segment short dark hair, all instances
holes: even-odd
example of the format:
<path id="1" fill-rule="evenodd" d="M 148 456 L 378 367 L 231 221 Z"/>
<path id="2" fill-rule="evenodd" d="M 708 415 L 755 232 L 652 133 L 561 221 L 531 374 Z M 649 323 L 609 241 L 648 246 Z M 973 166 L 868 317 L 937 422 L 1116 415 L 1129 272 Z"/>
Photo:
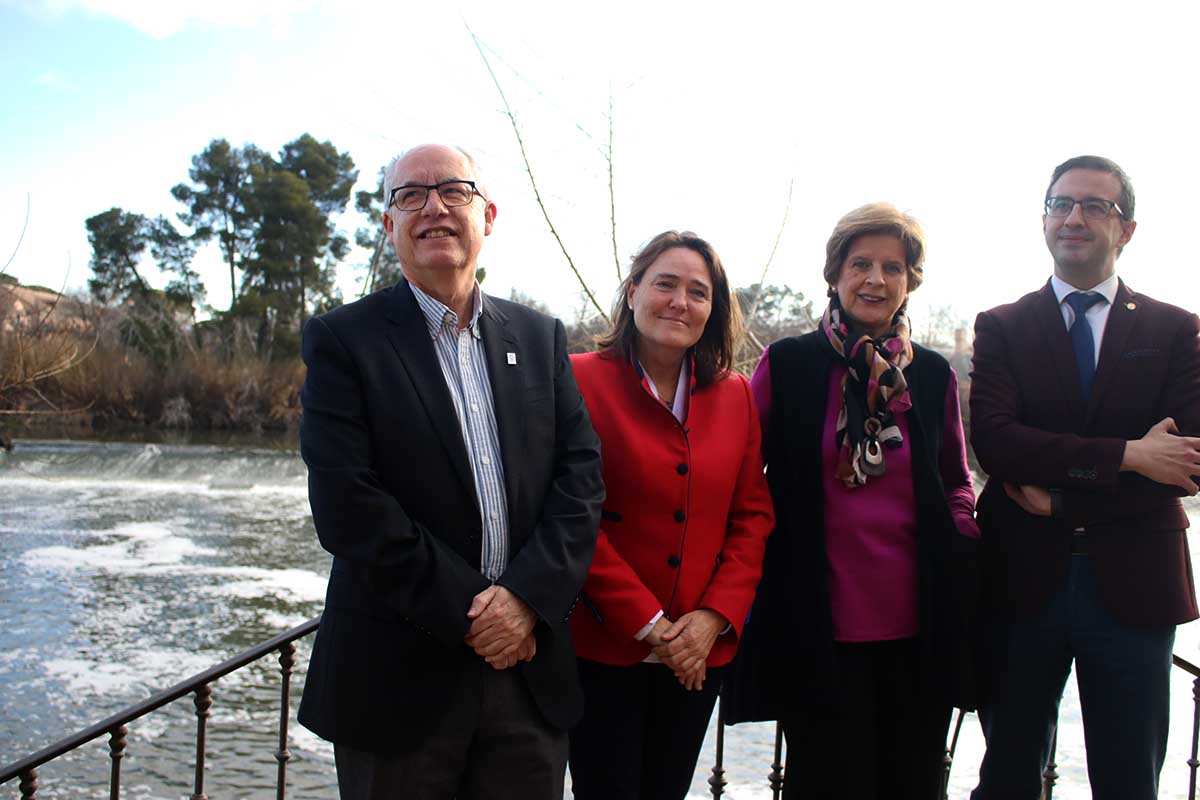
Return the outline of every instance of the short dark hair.
<path id="1" fill-rule="evenodd" d="M 1135 193 L 1130 178 L 1120 166 L 1108 158 L 1092 155 L 1083 155 L 1068 159 L 1055 168 L 1046 190 L 1045 201 L 1049 200 L 1054 184 L 1067 172 L 1074 169 L 1086 169 L 1099 171 L 1111 174 L 1119 180 L 1120 188 L 1118 203 L 1124 220 L 1133 222 L 1135 210 Z"/>
<path id="2" fill-rule="evenodd" d="M 691 231 L 670 230 L 656 235 L 634 255 L 627 275 L 618 288 L 613 305 L 610 330 L 596 338 L 599 350 L 624 358 L 636 341 L 637 332 L 633 313 L 627 301 L 629 287 L 639 285 L 649 267 L 664 253 L 673 248 L 685 248 L 700 254 L 708 267 L 712 284 L 711 312 L 701 337 L 693 348 L 696 383 L 701 386 L 708 385 L 731 371 L 737 346 L 743 333 L 743 320 L 739 304 L 735 301 L 723 265 L 711 244 Z"/>
<path id="3" fill-rule="evenodd" d="M 923 283 L 923 263 L 925 255 L 925 235 L 920 223 L 912 216 L 901 211 L 889 203 L 877 202 L 862 206 L 847 213 L 838 222 L 826 245 L 827 255 L 823 275 L 829 287 L 829 296 L 836 294 L 834 287 L 839 280 L 842 266 L 854 241 L 862 236 L 873 235 L 887 235 L 896 237 L 904 247 L 907 272 L 906 292 L 911 293 Z"/>

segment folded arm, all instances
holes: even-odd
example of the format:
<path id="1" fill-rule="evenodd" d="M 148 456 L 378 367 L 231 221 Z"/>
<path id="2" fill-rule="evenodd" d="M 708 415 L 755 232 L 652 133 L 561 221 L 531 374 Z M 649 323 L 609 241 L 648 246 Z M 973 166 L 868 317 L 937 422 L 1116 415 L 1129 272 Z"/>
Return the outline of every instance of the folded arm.
<path id="1" fill-rule="evenodd" d="M 1200 428 L 1200 320 L 1191 314 L 1172 339 L 1168 382 L 1162 390 L 1161 418 L 1139 439 L 1130 440 L 1048 433 L 1017 422 L 1018 391 L 1007 364 L 1002 332 L 986 312 L 976 320 L 975 381 L 972 386 L 972 440 L 983 467 L 991 474 L 1006 481 L 1009 496 L 1031 514 L 1050 508 L 1051 495 L 1043 490 L 1054 489 L 1054 513 L 1075 527 L 1115 518 L 1135 516 L 1162 509 L 1165 501 L 1198 491 L 1195 476 L 1200 473 L 1200 438 L 1193 438 Z"/>
<path id="2" fill-rule="evenodd" d="M 1023 423 L 1021 417 L 1022 395 L 1014 375 L 1012 360 L 1019 356 L 1011 352 L 1003 330 L 988 311 L 977 317 L 974 350 L 971 395 L 971 439 L 981 465 L 989 476 L 1019 484 L 1095 489 L 1115 488 L 1126 440 L 1107 437 L 1087 438 L 1075 434 L 1050 432 Z"/>

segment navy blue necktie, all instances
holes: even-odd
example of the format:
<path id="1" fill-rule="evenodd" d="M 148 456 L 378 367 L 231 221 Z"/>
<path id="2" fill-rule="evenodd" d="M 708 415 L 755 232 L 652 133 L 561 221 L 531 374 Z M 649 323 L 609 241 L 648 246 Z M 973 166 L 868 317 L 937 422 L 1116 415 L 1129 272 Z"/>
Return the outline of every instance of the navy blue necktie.
<path id="1" fill-rule="evenodd" d="M 1072 292 L 1065 297 L 1065 301 L 1074 310 L 1074 320 L 1069 330 L 1078 370 L 1083 397 L 1085 403 L 1089 401 L 1095 370 L 1095 346 L 1092 328 L 1085 315 L 1089 308 L 1105 299 L 1102 295 L 1095 293 Z"/>

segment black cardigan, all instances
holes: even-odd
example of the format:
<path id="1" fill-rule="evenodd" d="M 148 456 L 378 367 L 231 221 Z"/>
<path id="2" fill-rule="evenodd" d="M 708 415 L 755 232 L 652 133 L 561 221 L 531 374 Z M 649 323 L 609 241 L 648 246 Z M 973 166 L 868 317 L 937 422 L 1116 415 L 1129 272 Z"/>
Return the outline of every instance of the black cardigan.
<path id="1" fill-rule="evenodd" d="M 834 356 L 817 331 L 773 343 L 768 352 L 771 382 L 771 410 L 764 439 L 764 456 L 778 523 L 768 542 L 762 578 L 737 657 L 725 680 L 723 713 L 726 723 L 782 718 L 790 710 L 827 703 L 831 695 L 835 668 L 824 530 L 822 441 L 828 386 Z M 914 344 L 914 358 L 905 371 L 913 408 L 908 412 L 914 491 L 917 506 L 918 604 L 923 681 L 955 706 L 975 707 L 975 681 L 969 640 L 979 586 L 977 541 L 959 534 L 949 510 L 936 460 L 941 450 L 945 400 L 950 373 L 949 363 L 939 354 Z"/>

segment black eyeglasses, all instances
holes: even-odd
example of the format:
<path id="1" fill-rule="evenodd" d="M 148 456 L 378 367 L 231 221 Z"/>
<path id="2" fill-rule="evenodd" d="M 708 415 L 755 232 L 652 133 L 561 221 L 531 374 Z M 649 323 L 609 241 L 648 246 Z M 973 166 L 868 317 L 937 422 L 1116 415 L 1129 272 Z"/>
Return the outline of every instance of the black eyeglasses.
<path id="1" fill-rule="evenodd" d="M 1124 218 L 1124 214 L 1117 203 L 1101 198 L 1087 198 L 1080 200 L 1067 196 L 1052 196 L 1045 201 L 1045 213 L 1051 217 L 1068 217 L 1072 212 L 1076 204 L 1080 205 L 1084 217 L 1093 220 L 1102 220 L 1108 218 L 1112 211 L 1116 210 L 1118 216 Z"/>
<path id="2" fill-rule="evenodd" d="M 448 207 L 459 207 L 469 205 L 475 195 L 483 196 L 476 187 L 475 182 L 461 179 L 451 179 L 435 184 L 410 184 L 392 188 L 387 207 L 394 205 L 400 210 L 408 212 L 419 211 L 425 207 L 431 190 L 436 191 L 444 205 Z"/>

